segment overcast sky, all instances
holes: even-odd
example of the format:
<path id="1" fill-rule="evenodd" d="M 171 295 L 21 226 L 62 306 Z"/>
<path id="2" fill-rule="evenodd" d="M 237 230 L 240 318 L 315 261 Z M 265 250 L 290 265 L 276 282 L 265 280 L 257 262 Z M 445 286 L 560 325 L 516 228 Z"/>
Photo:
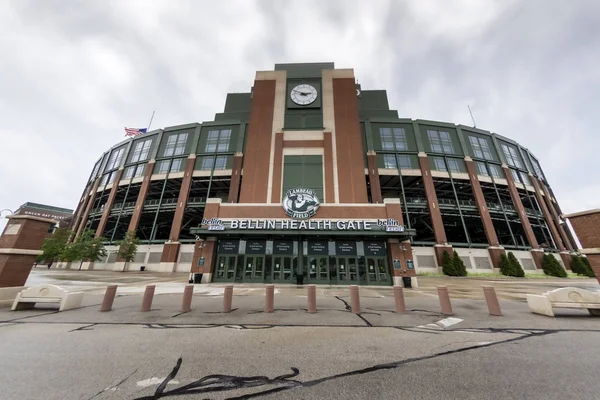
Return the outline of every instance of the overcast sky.
<path id="1" fill-rule="evenodd" d="M 212 120 L 216 112 L 222 112 L 227 92 L 249 92 L 256 70 L 272 70 L 274 63 L 334 61 L 337 68 L 352 68 L 363 89 L 387 89 L 391 108 L 397 109 L 401 117 L 437 120 L 472 125 L 466 104 L 471 106 L 478 126 L 516 140 L 537 155 L 565 213 L 600 207 L 600 137 L 598 133 L 600 97 L 600 0 L 484 1 L 480 0 L 348 1 L 174 1 L 132 1 L 0 0 L 0 207 L 14 210 L 27 201 L 74 209 L 95 161 L 105 150 L 124 139 L 124 127 L 145 127 L 156 109 L 152 128 Z"/>

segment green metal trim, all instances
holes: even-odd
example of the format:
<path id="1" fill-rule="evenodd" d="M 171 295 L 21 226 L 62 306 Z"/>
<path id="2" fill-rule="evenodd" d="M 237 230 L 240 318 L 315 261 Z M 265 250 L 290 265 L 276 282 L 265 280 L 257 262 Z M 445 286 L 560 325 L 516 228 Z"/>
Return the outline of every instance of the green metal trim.
<path id="1" fill-rule="evenodd" d="M 432 126 L 441 127 L 451 128 L 455 129 L 456 125 L 452 123 L 443 122 L 439 121 L 434 121 L 418 119 L 414 121 L 419 124 Z"/>
<path id="2" fill-rule="evenodd" d="M 191 123 L 173 126 L 163 128 L 163 132 L 169 132 L 179 130 L 187 129 L 195 127 L 199 125 L 200 124 L 197 122 Z"/>
<path id="3" fill-rule="evenodd" d="M 237 141 L 235 147 L 235 151 L 238 152 L 243 152 L 244 150 L 245 137 L 247 124 L 244 122 L 239 123 L 239 128 Z"/>
<path id="4" fill-rule="evenodd" d="M 194 134 L 190 148 L 190 154 L 194 154 L 197 150 L 198 144 L 200 140 L 200 136 L 202 127 L 203 126 L 202 124 L 198 124 L 198 125 L 194 131 Z"/>
<path id="5" fill-rule="evenodd" d="M 367 151 L 371 151 L 375 150 L 374 147 L 372 132 L 371 125 L 371 121 L 368 119 L 364 121 L 365 127 L 365 131 L 367 146 Z"/>
<path id="6" fill-rule="evenodd" d="M 466 150 L 468 150 L 468 148 L 466 144 L 465 138 L 463 137 L 463 133 L 460 127 L 458 126 L 455 127 L 458 137 L 459 143 L 461 147 L 463 155 L 465 156 L 469 155 L 470 157 L 470 153 Z"/>
<path id="7" fill-rule="evenodd" d="M 506 162 L 506 157 L 500 145 L 498 138 L 496 134 L 492 134 L 491 138 L 494 146 L 499 157 L 501 164 L 505 164 L 508 165 L 507 160 Z"/>
<path id="8" fill-rule="evenodd" d="M 376 231 L 367 230 L 343 231 L 338 231 L 334 230 L 330 231 L 294 230 L 248 230 L 232 229 L 221 231 L 208 230 L 207 228 L 190 228 L 190 234 L 197 235 L 203 234 L 209 236 L 270 236 L 274 235 L 279 236 L 358 236 L 384 236 L 392 238 L 402 238 L 405 240 L 416 235 L 415 229 L 407 229 L 401 233 L 388 232 L 384 230 Z"/>
<path id="9" fill-rule="evenodd" d="M 239 119 L 234 119 L 232 120 L 212 121 L 204 121 L 200 124 L 202 127 L 215 126 L 224 126 L 239 125 L 244 123 L 244 121 Z"/>
<path id="10" fill-rule="evenodd" d="M 419 124 L 416 120 L 412 122 L 413 126 L 413 129 L 415 137 L 418 152 L 425 152 L 425 149 L 423 140 Z"/>
<path id="11" fill-rule="evenodd" d="M 149 160 L 155 160 L 159 150 L 161 143 L 163 135 L 163 131 L 162 130 L 157 134 L 156 143 L 154 144 L 154 148 L 153 148 L 149 158 Z"/>

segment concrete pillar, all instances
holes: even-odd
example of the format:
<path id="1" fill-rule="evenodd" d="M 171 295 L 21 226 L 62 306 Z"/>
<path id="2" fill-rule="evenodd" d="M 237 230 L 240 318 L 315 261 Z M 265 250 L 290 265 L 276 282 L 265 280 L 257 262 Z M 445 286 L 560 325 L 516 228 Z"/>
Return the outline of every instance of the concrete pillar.
<path id="1" fill-rule="evenodd" d="M 350 285 L 349 289 L 350 293 L 351 305 L 351 312 L 356 314 L 360 314 L 361 310 L 360 303 L 359 291 L 359 287 L 356 285 Z"/>
<path id="2" fill-rule="evenodd" d="M 377 156 L 375 151 L 369 151 L 367 154 L 367 159 L 368 171 L 370 183 L 370 188 L 372 203 L 383 203 L 379 179 L 378 169 Z"/>
<path id="3" fill-rule="evenodd" d="M 498 316 L 502 316 L 502 314 L 498 300 L 495 290 L 492 286 L 486 286 L 482 286 L 488 309 L 490 315 Z"/>
<path id="4" fill-rule="evenodd" d="M 316 303 L 316 286 L 314 285 L 307 285 L 307 309 L 308 313 L 315 313 L 317 312 Z"/>
<path id="5" fill-rule="evenodd" d="M 49 230 L 57 221 L 49 219 L 25 215 L 10 215 L 6 217 L 9 220 L 0 239 L 0 287 L 15 287 L 24 286 L 35 261 L 38 255 L 42 254 L 41 248 L 44 240 L 50 235 Z"/>
<path id="6" fill-rule="evenodd" d="M 144 293 L 141 310 L 143 312 L 147 312 L 151 310 L 151 309 L 153 298 L 155 291 L 155 285 L 147 285 Z"/>
<path id="7" fill-rule="evenodd" d="M 449 296 L 448 290 L 446 286 L 437 286 L 437 288 L 442 314 L 450 316 L 451 315 L 453 315 L 453 312 Z"/>
<path id="8" fill-rule="evenodd" d="M 123 172 L 123 168 L 120 168 L 116 173 L 108 199 L 106 203 L 98 226 L 96 230 L 95 237 L 100 237 L 103 233 L 110 214 L 111 209 L 114 203 L 115 198 L 118 190 L 119 182 Z"/>
<path id="9" fill-rule="evenodd" d="M 111 311 L 113 305 L 117 290 L 117 285 L 111 285 L 106 288 L 106 289 L 100 311 L 103 312 Z"/>
<path id="10" fill-rule="evenodd" d="M 435 252 L 438 265 L 442 265 L 442 257 L 443 251 L 447 251 L 452 254 L 452 248 L 448 243 L 438 202 L 433 181 L 428 156 L 421 151 L 418 156 L 422 177 L 427 199 L 428 206 L 434 231 L 434 236 L 436 241 Z"/>

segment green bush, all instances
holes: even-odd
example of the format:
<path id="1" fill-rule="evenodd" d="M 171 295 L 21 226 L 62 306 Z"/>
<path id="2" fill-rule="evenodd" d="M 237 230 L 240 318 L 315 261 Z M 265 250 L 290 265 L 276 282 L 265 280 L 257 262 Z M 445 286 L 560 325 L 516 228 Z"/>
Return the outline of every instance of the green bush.
<path id="1" fill-rule="evenodd" d="M 582 276 L 585 276 L 593 278 L 595 276 L 587 257 L 577 256 L 572 256 L 571 268 L 572 272 Z"/>
<path id="2" fill-rule="evenodd" d="M 544 254 L 542 264 L 544 274 L 551 276 L 565 278 L 567 277 L 567 274 L 558 261 L 552 254 Z"/>
<path id="3" fill-rule="evenodd" d="M 507 276 L 512 276 L 511 272 L 511 265 L 509 260 L 506 254 L 501 254 L 501 256 L 499 266 L 501 274 Z"/>
<path id="4" fill-rule="evenodd" d="M 456 274 L 456 276 L 467 276 L 467 270 L 465 265 L 463 261 L 456 251 L 454 251 L 453 256 L 453 260 L 452 260 Z"/>
<path id="5" fill-rule="evenodd" d="M 524 277 L 525 275 L 524 271 L 518 260 L 515 255 L 511 252 L 508 253 L 508 258 L 510 266 L 511 275 L 509 276 L 520 277 Z"/>
<path id="6" fill-rule="evenodd" d="M 442 269 L 444 274 L 448 276 L 456 276 L 456 273 L 454 265 L 452 258 L 448 252 L 444 250 L 442 257 Z"/>

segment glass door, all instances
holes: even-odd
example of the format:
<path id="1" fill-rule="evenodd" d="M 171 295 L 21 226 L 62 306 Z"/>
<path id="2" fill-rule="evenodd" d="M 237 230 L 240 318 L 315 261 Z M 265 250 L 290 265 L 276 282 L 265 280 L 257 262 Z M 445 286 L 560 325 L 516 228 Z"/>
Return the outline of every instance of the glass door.
<path id="1" fill-rule="evenodd" d="M 329 276 L 329 264 L 327 256 L 308 256 L 308 282 L 318 284 L 329 284 L 330 277 Z"/>
<path id="2" fill-rule="evenodd" d="M 348 263 L 346 258 L 342 257 L 338 257 L 337 260 L 337 284 L 348 284 Z"/>
<path id="3" fill-rule="evenodd" d="M 273 256 L 272 259 L 273 259 L 271 271 L 271 281 L 273 282 L 290 283 L 292 279 L 292 256 Z"/>
<path id="4" fill-rule="evenodd" d="M 264 282 L 264 256 L 260 255 L 250 255 L 245 257 L 243 282 Z"/>
<path id="5" fill-rule="evenodd" d="M 217 255 L 217 264 L 215 270 L 215 274 L 214 281 L 233 281 L 235 278 L 236 272 L 237 256 L 233 255 Z"/>
<path id="6" fill-rule="evenodd" d="M 385 257 L 368 257 L 366 259 L 368 284 L 373 285 L 391 285 L 391 277 L 388 268 L 387 261 Z"/>

